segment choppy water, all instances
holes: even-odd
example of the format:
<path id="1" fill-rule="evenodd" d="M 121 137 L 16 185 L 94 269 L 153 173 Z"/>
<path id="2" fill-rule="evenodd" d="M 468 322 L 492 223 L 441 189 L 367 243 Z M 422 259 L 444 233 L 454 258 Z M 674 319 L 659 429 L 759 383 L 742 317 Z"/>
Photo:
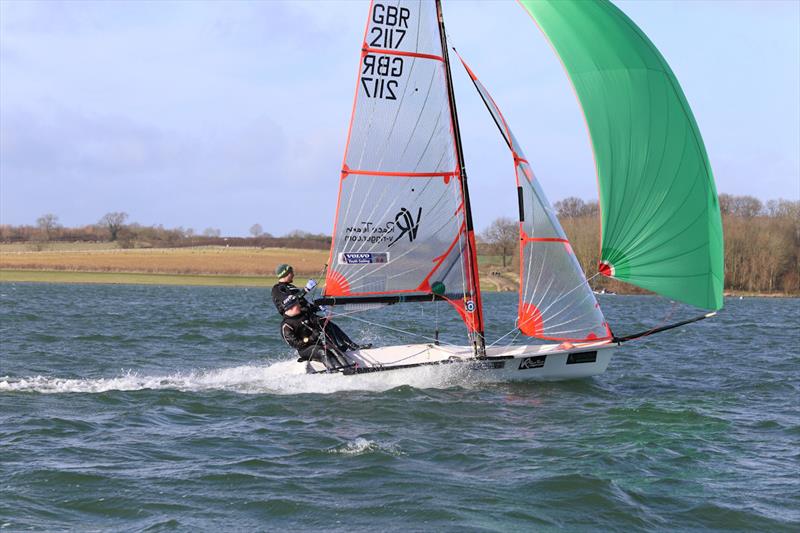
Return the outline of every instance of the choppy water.
<path id="1" fill-rule="evenodd" d="M 278 321 L 263 289 L 0 284 L 0 528 L 51 530 L 401 530 L 405 531 L 616 530 L 706 530 L 797 531 L 800 526 L 800 323 L 800 300 L 728 299 L 724 312 L 714 319 L 634 343 L 617 353 L 605 375 L 583 381 L 512 384 L 481 383 L 480 375 L 425 368 L 406 373 L 360 376 L 307 376 L 296 372 L 290 352 L 277 338 Z M 658 298 L 607 296 L 600 301 L 619 334 L 659 324 L 670 306 Z M 430 334 L 436 317 L 432 306 L 391 307 L 366 316 L 401 329 L 424 312 L 420 334 Z M 494 337 L 512 325 L 516 295 L 489 294 L 486 305 Z M 357 338 L 384 344 L 410 340 L 392 331 L 342 318 L 339 322 Z M 440 323 L 456 332 L 446 340 L 460 341 L 460 330 L 445 307 L 439 307 Z M 678 307 L 671 318 L 691 316 L 691 311 Z"/>

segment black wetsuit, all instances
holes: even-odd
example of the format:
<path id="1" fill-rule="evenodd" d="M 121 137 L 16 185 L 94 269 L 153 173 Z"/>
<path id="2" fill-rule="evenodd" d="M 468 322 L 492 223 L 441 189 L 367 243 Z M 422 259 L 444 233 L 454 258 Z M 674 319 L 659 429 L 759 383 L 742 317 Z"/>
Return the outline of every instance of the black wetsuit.
<path id="1" fill-rule="evenodd" d="M 310 311 L 312 313 L 319 311 L 319 307 L 307 301 L 305 298 L 306 290 L 287 282 L 278 282 L 273 286 L 271 294 L 273 302 L 279 314 L 283 315 L 285 311 L 283 301 L 290 295 L 296 296 L 300 302 L 301 308 L 304 312 Z"/>
<path id="2" fill-rule="evenodd" d="M 287 282 L 279 282 L 272 287 L 272 300 L 279 314 L 283 316 L 285 311 L 283 302 L 287 296 L 292 295 L 296 296 L 300 303 L 302 311 L 301 316 L 310 322 L 320 324 L 320 319 L 314 314 L 320 311 L 319 307 L 305 299 L 306 290 Z M 325 330 L 329 338 L 336 346 L 339 350 L 343 351 L 354 350 L 359 348 L 340 327 L 329 320 L 324 322 L 325 326 Z"/>
<path id="3" fill-rule="evenodd" d="M 322 362 L 328 370 L 339 368 L 347 365 L 347 361 L 331 341 L 325 342 L 323 327 L 318 318 L 313 315 L 301 314 L 294 317 L 284 316 L 281 325 L 281 335 L 287 343 L 298 351 L 298 362 L 313 360 Z"/>

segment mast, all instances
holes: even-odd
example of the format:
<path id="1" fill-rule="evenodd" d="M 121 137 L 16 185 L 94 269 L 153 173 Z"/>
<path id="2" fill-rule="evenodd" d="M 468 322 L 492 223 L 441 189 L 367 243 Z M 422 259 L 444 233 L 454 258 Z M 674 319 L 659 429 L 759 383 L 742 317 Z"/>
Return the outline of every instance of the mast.
<path id="1" fill-rule="evenodd" d="M 468 190 L 467 179 L 455 99 L 452 83 L 447 41 L 441 5 L 441 0 L 436 0 L 436 8 L 440 32 L 441 43 L 445 69 L 448 95 L 459 167 L 459 179 L 463 193 L 467 235 L 466 250 L 469 264 L 468 269 L 473 287 L 475 333 L 472 340 L 474 353 L 478 357 L 485 357 L 484 319 L 483 321 L 482 303 L 478 274 L 477 257 L 470 200 Z"/>

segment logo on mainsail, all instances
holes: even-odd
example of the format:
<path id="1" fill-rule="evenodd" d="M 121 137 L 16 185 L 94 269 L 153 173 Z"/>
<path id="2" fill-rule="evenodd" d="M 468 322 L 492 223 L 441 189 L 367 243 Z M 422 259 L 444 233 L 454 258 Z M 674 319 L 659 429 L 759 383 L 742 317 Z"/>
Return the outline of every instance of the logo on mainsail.
<path id="1" fill-rule="evenodd" d="M 395 215 L 395 226 L 403 231 L 387 246 L 390 247 L 401 239 L 404 235 L 408 235 L 409 239 L 409 242 L 413 242 L 417 236 L 417 232 L 421 217 L 422 207 L 419 208 L 415 221 L 410 211 L 404 207 Z"/>
<path id="2" fill-rule="evenodd" d="M 384 264 L 389 262 L 389 252 L 382 253 L 370 252 L 365 253 L 361 252 L 354 253 L 339 253 L 339 264 L 368 264 L 379 263 Z"/>

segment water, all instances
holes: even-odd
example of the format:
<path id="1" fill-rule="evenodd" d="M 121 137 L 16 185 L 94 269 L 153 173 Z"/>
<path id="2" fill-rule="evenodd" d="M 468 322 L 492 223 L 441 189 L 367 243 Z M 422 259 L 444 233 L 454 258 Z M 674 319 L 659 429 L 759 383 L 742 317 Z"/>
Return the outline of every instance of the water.
<path id="1" fill-rule="evenodd" d="M 278 322 L 264 289 L 0 284 L 0 529 L 11 530 L 381 530 L 425 531 L 594 530 L 702 530 L 797 531 L 800 526 L 800 394 L 800 299 L 729 299 L 721 316 L 629 345 L 615 356 L 607 372 L 597 378 L 570 382 L 503 384 L 482 383 L 480 374 L 422 368 L 411 372 L 361 376 L 308 376 L 297 372 L 290 351 L 277 338 Z M 660 298 L 605 296 L 600 302 L 619 334 L 658 325 L 671 307 Z M 433 305 L 374 310 L 363 316 L 400 328 L 424 312 L 420 334 L 430 334 L 438 317 Z M 512 324 L 516 295 L 491 293 L 486 299 L 492 339 Z M 343 318 L 338 322 L 356 338 L 383 344 L 409 340 L 393 331 Z M 460 327 L 444 304 L 439 304 L 438 322 L 453 333 L 446 340 L 461 341 Z M 681 307 L 672 310 L 671 321 L 693 314 Z"/>

